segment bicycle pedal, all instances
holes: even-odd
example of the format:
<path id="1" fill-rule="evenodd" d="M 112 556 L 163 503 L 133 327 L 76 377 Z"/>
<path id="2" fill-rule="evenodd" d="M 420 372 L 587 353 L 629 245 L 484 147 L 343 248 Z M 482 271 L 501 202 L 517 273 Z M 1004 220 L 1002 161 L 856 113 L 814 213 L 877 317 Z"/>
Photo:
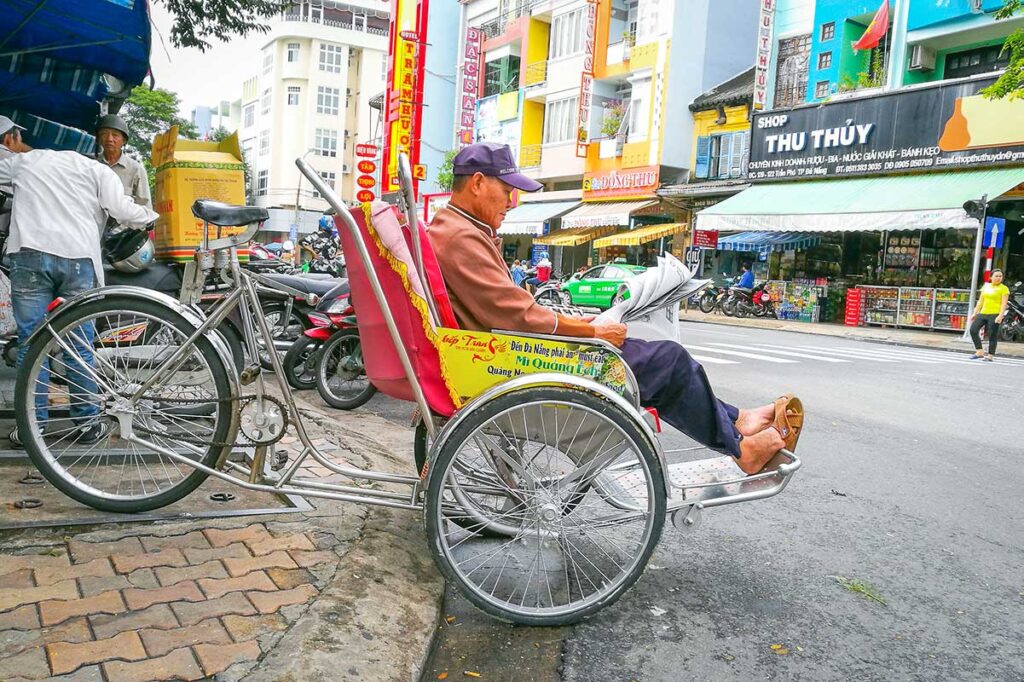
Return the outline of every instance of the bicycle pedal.
<path id="1" fill-rule="evenodd" d="M 244 367 L 239 374 L 239 379 L 242 385 L 247 385 L 253 383 L 259 376 L 261 372 L 261 369 L 259 365 L 254 364 Z"/>
<path id="2" fill-rule="evenodd" d="M 280 471 L 287 465 L 289 458 L 289 452 L 285 449 L 277 449 L 274 453 L 271 462 L 271 471 Z"/>

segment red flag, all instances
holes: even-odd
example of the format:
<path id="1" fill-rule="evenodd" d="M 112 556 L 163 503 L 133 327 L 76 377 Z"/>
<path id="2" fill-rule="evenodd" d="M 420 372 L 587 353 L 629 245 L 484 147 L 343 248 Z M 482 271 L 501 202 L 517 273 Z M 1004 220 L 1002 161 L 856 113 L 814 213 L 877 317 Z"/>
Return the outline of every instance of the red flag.
<path id="1" fill-rule="evenodd" d="M 865 32 L 860 39 L 852 43 L 853 50 L 873 49 L 877 47 L 882 38 L 887 32 L 889 24 L 889 5 L 888 0 L 884 0 L 883 4 L 879 7 Z"/>

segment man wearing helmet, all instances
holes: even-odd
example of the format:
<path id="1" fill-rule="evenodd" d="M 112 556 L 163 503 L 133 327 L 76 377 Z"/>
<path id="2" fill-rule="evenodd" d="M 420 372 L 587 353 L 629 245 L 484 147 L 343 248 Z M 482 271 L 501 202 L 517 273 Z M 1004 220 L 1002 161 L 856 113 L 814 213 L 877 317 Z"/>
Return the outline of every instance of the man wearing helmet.
<path id="1" fill-rule="evenodd" d="M 108 166 L 118 177 L 124 187 L 124 191 L 135 203 L 151 209 L 152 205 L 148 175 L 143 165 L 135 159 L 123 153 L 123 149 L 129 138 L 128 126 L 120 116 L 109 114 L 100 118 L 97 124 L 96 138 L 100 149 L 96 156 L 97 160 Z"/>
<path id="2" fill-rule="evenodd" d="M 338 265 L 335 261 L 340 247 L 338 236 L 336 232 L 333 220 L 330 216 L 324 215 L 320 219 L 317 231 L 309 235 L 299 242 L 302 253 L 310 255 L 309 271 L 315 273 L 329 274 L 337 276 Z"/>

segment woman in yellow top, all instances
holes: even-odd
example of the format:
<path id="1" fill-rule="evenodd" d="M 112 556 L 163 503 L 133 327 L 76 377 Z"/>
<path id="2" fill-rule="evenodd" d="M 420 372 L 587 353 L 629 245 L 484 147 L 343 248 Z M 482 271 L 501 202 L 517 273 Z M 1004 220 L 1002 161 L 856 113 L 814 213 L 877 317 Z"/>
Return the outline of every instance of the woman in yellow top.
<path id="1" fill-rule="evenodd" d="M 992 271 L 990 281 L 984 284 L 981 289 L 977 305 L 971 316 L 970 334 L 976 348 L 976 352 L 972 359 L 980 359 L 993 362 L 997 345 L 998 329 L 1003 320 L 1007 310 L 1009 297 L 1009 290 L 1003 283 L 1003 272 L 997 269 Z M 982 327 L 985 327 L 988 340 L 988 354 L 984 353 L 979 333 Z"/>

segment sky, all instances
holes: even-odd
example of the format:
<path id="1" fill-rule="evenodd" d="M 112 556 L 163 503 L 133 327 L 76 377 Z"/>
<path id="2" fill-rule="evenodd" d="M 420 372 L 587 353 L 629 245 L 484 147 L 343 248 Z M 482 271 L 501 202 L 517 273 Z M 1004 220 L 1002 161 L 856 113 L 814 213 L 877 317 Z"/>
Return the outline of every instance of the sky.
<path id="1" fill-rule="evenodd" d="M 242 82 L 257 72 L 255 56 L 266 37 L 262 34 L 251 34 L 246 38 L 233 38 L 228 44 L 211 38 L 212 47 L 204 53 L 196 49 L 175 48 L 171 43 L 170 37 L 172 18 L 162 3 L 152 2 L 150 6 L 152 25 L 151 70 L 157 87 L 177 93 L 181 101 L 180 115 L 189 119 L 193 107 L 200 105 L 214 106 L 221 101 L 232 101 L 240 97 Z"/>

